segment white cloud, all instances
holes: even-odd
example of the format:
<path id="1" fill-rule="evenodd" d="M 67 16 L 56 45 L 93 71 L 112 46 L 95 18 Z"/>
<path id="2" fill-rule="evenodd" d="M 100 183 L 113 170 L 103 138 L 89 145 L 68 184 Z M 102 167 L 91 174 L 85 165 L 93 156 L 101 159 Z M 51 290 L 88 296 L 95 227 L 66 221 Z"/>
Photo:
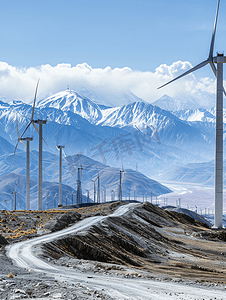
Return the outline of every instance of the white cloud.
<path id="1" fill-rule="evenodd" d="M 178 61 L 169 66 L 165 64 L 161 65 L 153 72 L 148 72 L 134 71 L 129 68 L 115 68 L 107 67 L 103 69 L 99 68 L 93 68 L 86 63 L 80 64 L 74 67 L 69 64 L 59 64 L 54 67 L 48 64 L 40 66 L 36 68 L 19 68 L 11 66 L 5 62 L 0 62 L 0 94 L 13 99 L 20 99 L 26 102 L 32 101 L 37 80 L 40 78 L 40 85 L 38 93 L 38 99 L 40 99 L 66 89 L 68 85 L 72 89 L 78 90 L 82 87 L 86 87 L 104 96 L 110 93 L 115 94 L 131 91 L 139 97 L 150 103 L 156 100 L 166 93 L 173 98 L 180 94 L 193 94 L 198 90 L 203 90 L 214 93 L 215 91 L 215 80 L 208 78 L 203 78 L 198 81 L 193 73 L 187 76 L 162 89 L 157 90 L 158 87 L 179 75 L 193 66 L 188 62 Z"/>

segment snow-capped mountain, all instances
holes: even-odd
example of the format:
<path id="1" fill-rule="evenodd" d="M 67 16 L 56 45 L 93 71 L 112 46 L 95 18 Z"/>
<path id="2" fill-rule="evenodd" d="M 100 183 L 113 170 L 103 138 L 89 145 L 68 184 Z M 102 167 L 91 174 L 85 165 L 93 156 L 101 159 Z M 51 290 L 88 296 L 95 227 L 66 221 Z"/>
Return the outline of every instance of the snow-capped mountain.
<path id="1" fill-rule="evenodd" d="M 171 111 L 183 110 L 187 109 L 192 110 L 190 109 L 204 108 L 208 109 L 213 107 L 216 105 L 215 102 L 215 94 L 207 93 L 209 92 L 198 91 L 192 97 L 189 93 L 189 96 L 183 95 L 178 96 L 175 98 L 170 97 L 167 95 L 162 96 L 162 97 L 151 104 L 158 106 L 163 109 Z"/>
<path id="2" fill-rule="evenodd" d="M 41 100 L 37 105 L 38 108 L 43 109 L 50 108 L 54 108 L 60 110 L 64 112 L 71 112 L 80 116 L 85 119 L 91 123 L 95 123 L 99 121 L 102 117 L 101 109 L 99 107 L 96 103 L 81 95 L 74 91 L 66 90 L 68 91 L 61 92 L 54 95 L 46 99 Z"/>
<path id="3" fill-rule="evenodd" d="M 110 107 L 115 107 L 129 104 L 135 102 L 145 102 L 144 100 L 140 98 L 135 95 L 130 91 L 126 92 L 128 93 L 112 90 L 110 94 L 109 91 L 105 92 L 103 87 L 103 90 L 98 92 L 90 89 L 87 89 L 87 87 L 81 87 L 78 91 L 79 93 L 99 105 L 102 105 Z"/>
<path id="4" fill-rule="evenodd" d="M 216 107 L 209 109 L 204 109 L 186 110 L 173 111 L 172 113 L 176 116 L 182 120 L 190 122 L 199 122 L 197 121 L 212 123 L 216 123 Z M 223 120 L 225 124 L 226 122 L 226 108 L 224 108 L 223 111 Z"/>
<path id="5" fill-rule="evenodd" d="M 72 155 L 81 152 L 86 155 L 93 157 L 100 160 L 104 163 L 110 162 L 115 165 L 120 166 L 122 159 L 126 167 L 133 168 L 138 163 L 142 172 L 149 175 L 150 167 L 158 170 L 162 170 L 169 166 L 166 162 L 176 164 L 183 161 L 183 163 L 196 162 L 200 162 L 213 159 L 213 145 L 211 142 L 214 135 L 213 130 L 182 120 L 168 111 L 163 110 L 158 107 L 142 102 L 137 102 L 120 107 L 108 108 L 98 105 L 92 101 L 73 91 L 64 91 L 46 99 L 41 100 L 38 104 L 34 115 L 34 119 L 47 119 L 47 125 L 44 126 L 44 138 L 50 146 L 44 150 L 55 154 L 55 146 L 57 142 L 64 144 L 66 155 Z M 16 118 L 18 118 L 20 133 L 24 130 L 30 119 L 32 110 L 31 105 L 15 101 L 10 104 L 6 104 L 2 103 L 0 107 L 0 127 L 3 129 L 1 135 L 15 145 L 17 140 L 16 125 Z M 38 150 L 38 143 L 36 131 L 31 125 L 26 134 L 34 136 L 34 140 L 31 144 L 32 148 Z"/>
<path id="6" fill-rule="evenodd" d="M 35 110 L 34 119 L 47 119 L 47 124 L 43 126 L 43 134 L 48 146 L 44 145 L 43 160 L 44 182 L 58 182 L 58 152 L 55 147 L 57 143 L 64 145 L 63 183 L 76 190 L 77 166 L 73 160 L 70 164 L 70 158 L 75 159 L 75 154 L 80 153 L 96 162 L 83 162 L 93 166 L 87 174 L 83 169 L 83 180 L 86 188 L 92 189 L 91 179 L 95 178 L 96 174 L 95 164 L 100 167 L 103 181 L 103 185 L 107 185 L 109 189 L 116 190 L 120 167 L 129 170 L 124 176 L 128 196 L 129 189 L 135 189 L 141 193 L 155 193 L 153 179 L 160 178 L 183 178 L 183 174 L 190 173 L 182 168 L 189 163 L 198 164 L 214 160 L 215 122 L 215 109 L 199 109 L 175 111 L 171 112 L 141 101 L 127 104 L 122 106 L 110 107 L 105 105 L 101 105 L 74 91 L 66 90 L 50 97 L 39 101 Z M 14 148 L 17 142 L 17 135 L 16 120 L 18 120 L 20 134 L 23 132 L 31 118 L 32 106 L 21 101 L 12 101 L 8 103 L 0 101 L 0 134 L 1 142 L 0 161 L 1 165 L 0 172 L 1 177 L 12 172 L 25 176 L 25 150 L 23 145 L 19 143 L 13 166 L 12 165 Z M 27 132 L 27 136 L 33 136 L 34 140 L 31 144 L 31 149 L 36 156 L 31 155 L 31 176 L 36 182 L 37 178 L 38 154 L 38 135 L 31 124 Z M 166 190 L 157 188 L 156 194 L 167 192 Z M 202 181 L 202 177 L 196 177 L 197 182 Z M 137 167 L 140 172 L 134 172 Z"/>

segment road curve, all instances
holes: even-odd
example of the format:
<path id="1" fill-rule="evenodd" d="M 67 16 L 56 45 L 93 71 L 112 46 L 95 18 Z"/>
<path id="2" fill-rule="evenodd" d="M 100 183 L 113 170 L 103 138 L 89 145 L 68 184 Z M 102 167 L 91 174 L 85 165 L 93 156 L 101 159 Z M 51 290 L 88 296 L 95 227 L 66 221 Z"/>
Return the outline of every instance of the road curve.
<path id="1" fill-rule="evenodd" d="M 28 269 L 39 270 L 56 270 L 56 268 L 44 262 L 40 259 L 36 257 L 35 252 L 36 254 L 36 246 L 40 244 L 50 242 L 57 239 L 61 238 L 63 236 L 69 235 L 84 230 L 108 217 L 109 216 L 97 216 L 95 217 L 90 217 L 78 222 L 74 225 L 68 228 L 52 233 L 14 244 L 9 246 L 7 250 L 7 254 L 14 262 L 17 266 Z M 137 203 L 133 203 L 121 206 L 110 216 L 120 216 L 124 214 L 131 208 L 139 204 Z"/>
<path id="2" fill-rule="evenodd" d="M 109 216 L 98 216 L 85 219 L 66 229 L 14 244 L 7 247 L 7 254 L 18 267 L 29 269 L 35 272 L 44 273 L 59 280 L 65 280 L 73 282 L 73 283 L 78 282 L 91 288 L 100 289 L 104 289 L 106 294 L 117 300 L 132 299 L 138 299 L 142 300 L 147 299 L 156 300 L 160 300 L 169 298 L 173 300 L 176 299 L 205 299 L 205 300 L 217 298 L 218 299 L 225 299 L 225 292 L 217 290 L 209 291 L 201 287 L 190 286 L 168 282 L 161 282 L 153 280 L 140 278 L 121 278 L 113 276 L 96 274 L 91 273 L 92 276 L 87 277 L 88 273 L 83 273 L 76 269 L 70 269 L 66 267 L 58 266 L 48 263 L 37 257 L 40 248 L 39 245 L 43 243 L 50 242 L 64 236 L 72 234 L 85 229 L 99 222 L 108 217 Z M 134 203 L 133 203 L 119 207 L 111 216 L 121 216 L 134 207 L 140 204 Z"/>

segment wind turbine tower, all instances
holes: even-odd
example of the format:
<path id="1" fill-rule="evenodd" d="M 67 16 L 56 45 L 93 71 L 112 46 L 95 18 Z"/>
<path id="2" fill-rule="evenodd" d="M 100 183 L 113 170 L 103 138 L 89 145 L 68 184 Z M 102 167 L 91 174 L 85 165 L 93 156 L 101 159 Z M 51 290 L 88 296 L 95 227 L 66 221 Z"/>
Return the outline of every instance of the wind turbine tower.
<path id="1" fill-rule="evenodd" d="M 11 194 L 14 194 L 14 210 L 16 210 L 16 196 L 17 192 L 16 191 L 17 187 L 17 183 L 16 181 L 15 190 L 14 192 L 11 192 Z"/>
<path id="2" fill-rule="evenodd" d="M 207 59 L 184 73 L 165 84 L 158 88 L 159 89 L 205 66 L 209 63 L 217 80 L 216 99 L 216 134 L 215 157 L 215 209 L 214 224 L 214 228 L 223 228 L 223 94 L 226 94 L 225 90 L 223 86 L 223 63 L 226 63 L 226 56 L 221 53 L 217 53 L 217 56 L 213 56 L 214 47 L 216 30 L 219 10 L 220 0 L 218 2 L 215 20 L 213 32 L 210 47 L 209 55 Z"/>
<path id="3" fill-rule="evenodd" d="M 81 173 L 83 168 L 81 167 L 83 166 L 79 167 L 78 168 L 78 173 L 77 188 L 77 204 L 81 204 L 82 202 L 82 194 L 81 179 Z"/>
<path id="4" fill-rule="evenodd" d="M 33 122 L 39 125 L 39 162 L 38 179 L 38 210 L 42 210 L 42 175 L 42 167 L 43 165 L 42 160 L 43 162 L 42 156 L 43 144 L 42 146 L 43 134 L 43 130 L 42 126 L 47 123 L 47 120 L 34 120 Z"/>
<path id="5" fill-rule="evenodd" d="M 33 139 L 32 137 L 25 137 L 27 138 L 23 138 L 19 139 L 22 141 L 26 141 L 27 152 L 26 153 L 26 210 L 30 210 L 30 142 L 34 140 Z"/>
<path id="6" fill-rule="evenodd" d="M 122 175 L 125 171 L 124 170 L 120 170 L 120 175 L 119 190 L 119 201 L 122 201 Z"/>
<path id="7" fill-rule="evenodd" d="M 97 170 L 98 175 L 97 178 L 97 203 L 100 203 L 100 176 L 99 171 L 97 167 L 98 166 L 95 166 Z"/>
<path id="8" fill-rule="evenodd" d="M 38 210 L 42 210 L 42 139 L 46 143 L 44 139 L 43 138 L 43 130 L 42 126 L 47 123 L 47 120 L 39 120 L 41 119 L 36 120 L 32 119 L 34 118 L 34 112 L 36 99 L 39 82 L 39 80 L 38 80 L 36 88 L 33 106 L 32 111 L 31 119 L 21 136 L 21 139 L 27 130 L 31 124 L 32 124 L 39 135 L 39 158 L 38 177 Z M 36 125 L 37 123 L 39 126 L 39 131 Z"/>
<path id="9" fill-rule="evenodd" d="M 59 145 L 57 145 L 56 148 L 60 151 L 59 162 L 59 200 L 58 207 L 62 206 L 62 149 L 66 147 L 65 146 Z"/>
<path id="10" fill-rule="evenodd" d="M 27 146 L 26 159 L 26 210 L 30 210 L 30 142 L 34 140 L 32 139 L 34 138 L 30 137 L 23 138 L 19 136 L 19 132 L 18 119 L 17 122 L 17 137 L 18 135 L 17 143 L 15 147 L 13 159 L 13 161 L 16 153 L 16 151 L 17 147 L 19 143 L 19 142 L 23 143 L 26 148 Z M 24 142 L 25 140 L 26 144 Z"/>
<path id="11" fill-rule="evenodd" d="M 93 180 L 92 180 L 94 184 L 94 203 L 96 203 L 96 181 L 95 183 L 96 180 L 97 179 Z"/>

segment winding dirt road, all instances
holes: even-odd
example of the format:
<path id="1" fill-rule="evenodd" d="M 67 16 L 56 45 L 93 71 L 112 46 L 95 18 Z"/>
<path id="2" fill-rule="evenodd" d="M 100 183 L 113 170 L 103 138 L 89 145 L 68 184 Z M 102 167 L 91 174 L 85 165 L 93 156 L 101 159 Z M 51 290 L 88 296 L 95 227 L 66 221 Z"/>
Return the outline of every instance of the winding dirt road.
<path id="1" fill-rule="evenodd" d="M 94 288 L 98 290 L 104 289 L 105 293 L 114 299 L 122 300 L 125 299 L 150 299 L 154 300 L 171 299 L 178 299 L 182 300 L 195 299 L 203 299 L 207 300 L 214 299 L 226 299 L 225 291 L 207 289 L 199 286 L 190 285 L 139 278 L 120 278 L 113 276 L 96 274 L 89 272 L 83 273 L 78 270 L 60 266 L 54 265 L 45 261 L 38 257 L 41 252 L 41 244 L 55 240 L 61 237 L 76 233 L 77 232 L 82 231 L 108 217 L 109 216 L 98 216 L 85 219 L 66 229 L 53 233 L 38 237 L 22 242 L 17 243 L 7 247 L 7 254 L 17 266 L 31 270 L 38 273 L 44 273 L 53 278 L 60 281 L 66 281 L 76 283 L 80 283 L 90 288 Z M 119 207 L 111 216 L 122 216 L 129 210 L 134 208 L 137 204 L 130 204 Z"/>

